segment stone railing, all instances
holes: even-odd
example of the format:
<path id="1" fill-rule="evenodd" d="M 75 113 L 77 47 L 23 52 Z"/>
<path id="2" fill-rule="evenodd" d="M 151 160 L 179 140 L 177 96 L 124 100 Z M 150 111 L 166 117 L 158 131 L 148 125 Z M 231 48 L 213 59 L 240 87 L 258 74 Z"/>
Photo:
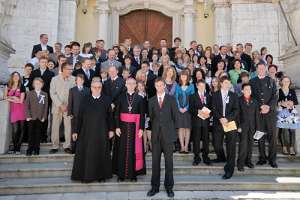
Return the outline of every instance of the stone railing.
<path id="1" fill-rule="evenodd" d="M 6 100 L 0 100 L 0 138 L 0 154 L 3 154 L 7 152 L 8 150 L 11 139 L 11 133 L 10 129 L 11 129 L 9 121 L 9 102 Z"/>

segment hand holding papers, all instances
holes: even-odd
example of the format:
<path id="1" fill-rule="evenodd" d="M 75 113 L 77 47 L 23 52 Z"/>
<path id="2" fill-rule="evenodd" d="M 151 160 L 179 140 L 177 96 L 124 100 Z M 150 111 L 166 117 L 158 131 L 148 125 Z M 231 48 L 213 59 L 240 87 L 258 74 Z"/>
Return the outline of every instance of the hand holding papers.
<path id="1" fill-rule="evenodd" d="M 224 132 L 228 132 L 232 131 L 237 130 L 237 126 L 235 122 L 236 121 L 230 121 L 230 122 L 223 124 L 223 126 Z"/>
<path id="2" fill-rule="evenodd" d="M 208 118 L 209 118 L 211 110 L 206 107 L 204 107 L 200 110 L 198 110 L 198 117 L 202 119 L 203 120 L 207 119 Z"/>

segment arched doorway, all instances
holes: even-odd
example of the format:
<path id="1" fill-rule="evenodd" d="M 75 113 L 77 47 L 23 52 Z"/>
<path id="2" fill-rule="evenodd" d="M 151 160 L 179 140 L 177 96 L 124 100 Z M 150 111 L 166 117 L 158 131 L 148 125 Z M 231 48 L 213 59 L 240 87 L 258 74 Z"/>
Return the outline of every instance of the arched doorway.
<path id="1" fill-rule="evenodd" d="M 123 42 L 125 38 L 131 38 L 133 45 L 138 44 L 142 44 L 145 40 L 149 40 L 154 48 L 159 46 L 160 39 L 164 38 L 168 40 L 168 44 L 171 45 L 172 43 L 172 18 L 165 15 L 159 12 L 146 9 L 141 10 L 136 10 L 124 15 L 120 16 L 119 21 L 119 43 Z"/>

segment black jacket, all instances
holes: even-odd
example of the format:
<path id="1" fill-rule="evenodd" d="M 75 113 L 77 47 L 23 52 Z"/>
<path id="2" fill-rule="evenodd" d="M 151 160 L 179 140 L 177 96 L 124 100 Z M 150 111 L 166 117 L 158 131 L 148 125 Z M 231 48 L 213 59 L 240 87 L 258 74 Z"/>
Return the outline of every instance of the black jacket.
<path id="1" fill-rule="evenodd" d="M 198 117 L 198 110 L 200 110 L 204 107 L 206 107 L 211 110 L 211 95 L 208 94 L 210 93 L 205 92 L 205 101 L 203 105 L 197 90 L 193 95 L 190 96 L 190 102 L 189 106 L 192 119 L 192 126 L 195 128 L 203 127 L 203 126 L 207 127 L 209 124 L 209 118 L 205 120 L 202 120 L 202 119 Z"/>
<path id="2" fill-rule="evenodd" d="M 32 55 L 31 57 L 34 58 L 36 53 L 39 51 L 42 51 L 42 47 L 41 44 L 38 44 L 33 46 Z M 47 50 L 49 51 L 49 55 L 50 54 L 54 52 L 53 50 L 53 47 L 49 46 L 50 45 L 47 45 Z"/>

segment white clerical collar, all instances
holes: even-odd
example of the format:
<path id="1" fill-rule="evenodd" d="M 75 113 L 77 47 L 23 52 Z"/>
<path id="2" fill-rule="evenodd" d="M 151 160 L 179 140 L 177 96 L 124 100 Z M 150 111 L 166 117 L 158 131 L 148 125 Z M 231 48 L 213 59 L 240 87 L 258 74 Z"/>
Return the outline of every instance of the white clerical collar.
<path id="1" fill-rule="evenodd" d="M 91 96 L 95 99 L 99 99 L 100 98 L 100 94 L 99 96 L 93 96 L 93 95 Z"/>
<path id="2" fill-rule="evenodd" d="M 113 81 L 114 81 L 119 77 L 117 76 L 113 78 L 110 79 Z"/>

